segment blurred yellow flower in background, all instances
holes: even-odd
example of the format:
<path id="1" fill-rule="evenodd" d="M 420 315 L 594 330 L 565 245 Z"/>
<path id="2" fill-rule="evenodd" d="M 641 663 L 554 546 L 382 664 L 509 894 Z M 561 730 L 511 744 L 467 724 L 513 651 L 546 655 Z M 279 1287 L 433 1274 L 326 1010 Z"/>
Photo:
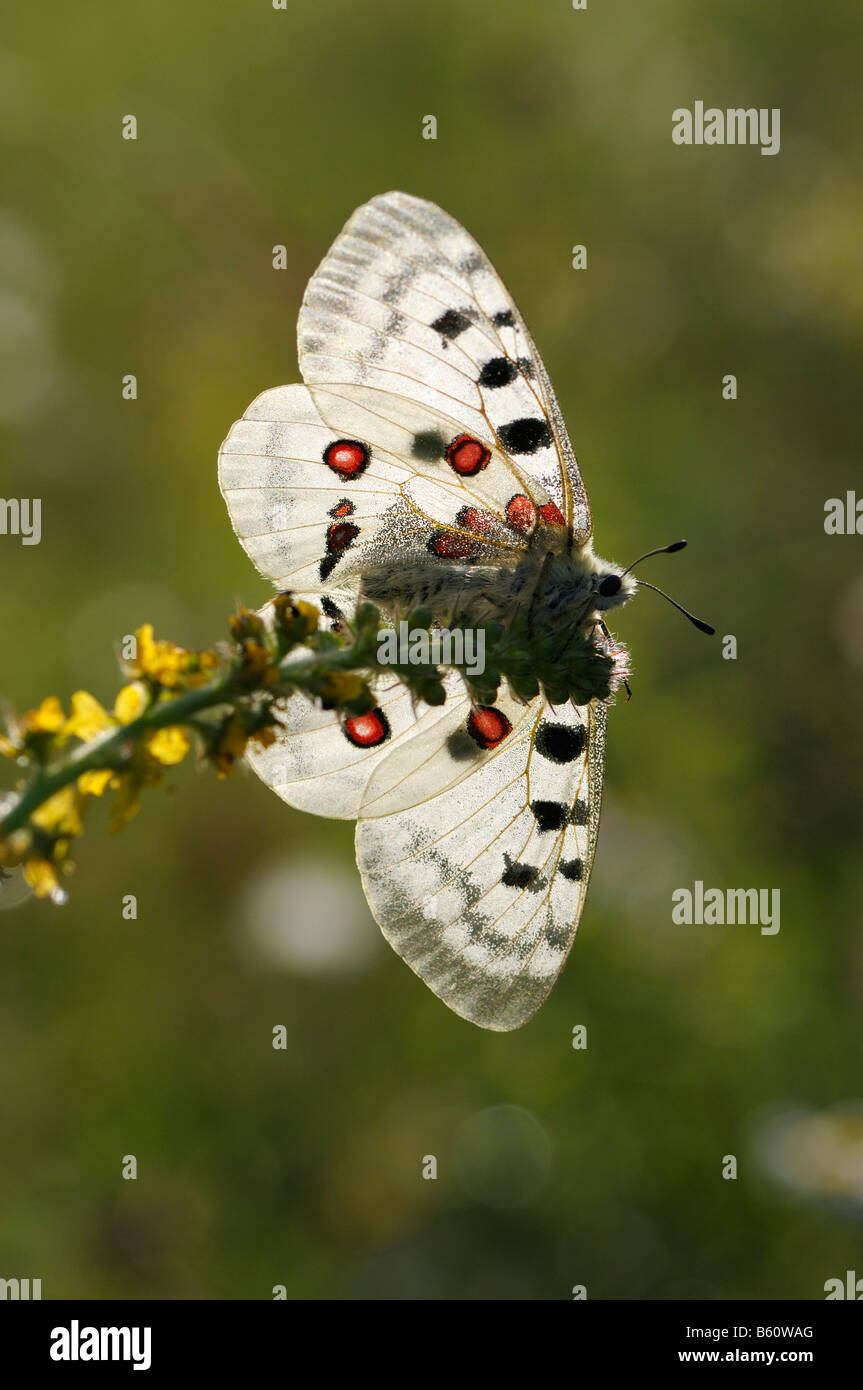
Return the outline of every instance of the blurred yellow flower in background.
<path id="1" fill-rule="evenodd" d="M 156 732 L 146 745 L 152 757 L 162 764 L 169 765 L 177 764 L 184 758 L 190 747 L 190 740 L 181 728 L 174 726 Z"/>
<path id="2" fill-rule="evenodd" d="M 39 732 L 56 733 L 63 727 L 65 718 L 61 704 L 58 698 L 54 696 L 45 698 L 35 710 L 24 713 L 19 722 L 19 726 L 23 734 Z"/>
<path id="3" fill-rule="evenodd" d="M 140 681 L 135 681 L 121 688 L 116 697 L 114 707 L 114 714 L 122 725 L 129 724 L 143 713 L 149 704 L 149 692 L 145 684 Z"/>
<path id="4" fill-rule="evenodd" d="M 81 816 L 81 803 L 80 794 L 75 786 L 70 785 L 55 793 L 32 812 L 31 820 L 40 829 L 68 836 L 76 836 L 83 833 L 83 822 Z"/>
<path id="5" fill-rule="evenodd" d="M 30 858 L 25 861 L 23 867 L 23 873 L 26 880 L 33 889 L 36 898 L 53 897 L 61 891 L 55 867 L 49 861 L 39 858 Z"/>
<path id="6" fill-rule="evenodd" d="M 77 780 L 77 786 L 82 794 L 96 796 L 101 796 L 114 774 L 108 769 L 102 770 L 93 770 L 83 773 Z"/>
<path id="7" fill-rule="evenodd" d="M 70 718 L 64 722 L 64 732 L 87 742 L 113 727 L 111 718 L 96 699 L 86 691 L 76 691 L 71 698 Z"/>
<path id="8" fill-rule="evenodd" d="M 180 685 L 195 686 L 205 684 L 218 668 L 218 657 L 215 651 L 207 650 L 201 652 L 189 651 L 167 640 L 154 640 L 152 624 L 148 623 L 136 630 L 137 656 L 129 665 L 152 681 L 170 688 Z"/>

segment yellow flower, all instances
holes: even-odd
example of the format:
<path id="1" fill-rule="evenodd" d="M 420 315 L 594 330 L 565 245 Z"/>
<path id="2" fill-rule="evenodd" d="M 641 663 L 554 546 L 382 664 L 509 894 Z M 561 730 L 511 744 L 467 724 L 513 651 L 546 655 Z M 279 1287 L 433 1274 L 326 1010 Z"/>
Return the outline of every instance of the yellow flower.
<path id="1" fill-rule="evenodd" d="M 333 671 L 325 673 L 318 689 L 324 709 L 342 705 L 357 698 L 365 690 L 365 684 L 363 678 L 355 673 Z"/>
<path id="2" fill-rule="evenodd" d="M 309 635 L 316 630 L 320 619 L 320 610 L 314 605 L 302 600 L 297 600 L 295 604 L 295 608 L 304 621 L 306 629 L 306 635 Z"/>
<path id="3" fill-rule="evenodd" d="M 167 640 L 155 641 L 152 624 L 145 624 L 135 632 L 137 643 L 137 657 L 132 664 L 135 669 L 151 680 L 168 688 L 181 684 L 192 687 L 207 683 L 218 666 L 218 657 L 215 651 L 208 650 L 200 652 L 188 651 Z"/>
<path id="4" fill-rule="evenodd" d="M 117 695 L 114 706 L 114 714 L 121 724 L 125 725 L 130 723 L 145 711 L 149 702 L 149 691 L 143 682 L 135 681 L 121 688 Z"/>
<path id="5" fill-rule="evenodd" d="M 0 863 L 3 867 L 10 868 L 18 866 L 31 847 L 33 839 L 31 831 L 25 827 L 14 831 L 8 837 L 0 837 Z"/>
<path id="6" fill-rule="evenodd" d="M 140 807 L 142 782 L 139 776 L 133 773 L 122 775 L 112 780 L 112 787 L 117 789 L 109 820 L 109 828 L 115 834 L 136 815 Z"/>
<path id="7" fill-rule="evenodd" d="M 190 740 L 180 727 L 173 726 L 156 732 L 149 740 L 147 746 L 150 753 L 159 762 L 166 765 L 178 764 L 183 758 L 190 748 Z"/>
<path id="8" fill-rule="evenodd" d="M 159 784 L 164 774 L 164 766 L 152 756 L 148 748 L 138 747 L 131 763 L 123 772 L 113 774 L 110 785 L 115 792 L 109 819 L 109 829 L 116 833 L 136 815 L 140 807 L 143 787 Z"/>
<path id="9" fill-rule="evenodd" d="M 95 698 L 85 691 L 79 691 L 72 695 L 70 716 L 65 725 L 65 732 L 78 738 L 85 742 L 92 740 L 100 734 L 113 727 L 110 717 Z"/>
<path id="10" fill-rule="evenodd" d="M 113 775 L 110 770 L 91 770 L 80 775 L 77 780 L 77 784 L 81 793 L 86 795 L 101 796 Z"/>
<path id="11" fill-rule="evenodd" d="M 252 684 L 271 685 L 279 680 L 279 672 L 273 661 L 273 655 L 269 650 L 253 639 L 246 639 L 242 645 L 242 673 L 245 680 Z"/>
<path id="12" fill-rule="evenodd" d="M 84 829 L 80 811 L 80 799 L 75 787 L 67 786 L 49 798 L 32 813 L 31 821 L 41 829 L 66 836 L 74 836 L 82 834 Z"/>
<path id="13" fill-rule="evenodd" d="M 250 610 L 246 606 L 241 606 L 236 614 L 230 617 L 229 623 L 233 637 L 238 642 L 243 642 L 250 638 L 255 639 L 261 639 L 264 635 L 264 624 L 259 614 Z"/>
<path id="14" fill-rule="evenodd" d="M 60 892 L 59 882 L 55 868 L 49 861 L 36 857 L 25 860 L 23 867 L 23 875 L 34 891 L 37 898 L 50 897 Z"/>
<path id="15" fill-rule="evenodd" d="M 26 734 L 41 732 L 54 733 L 59 731 L 64 725 L 64 716 L 61 704 L 57 697 L 52 696 L 45 698 L 37 708 L 24 714 L 20 721 L 21 731 Z"/>
<path id="16" fill-rule="evenodd" d="M 284 592 L 277 595 L 273 602 L 273 608 L 278 626 L 287 637 L 297 640 L 309 636 L 317 630 L 321 614 L 317 607 L 303 600 L 295 600 L 289 592 Z"/>

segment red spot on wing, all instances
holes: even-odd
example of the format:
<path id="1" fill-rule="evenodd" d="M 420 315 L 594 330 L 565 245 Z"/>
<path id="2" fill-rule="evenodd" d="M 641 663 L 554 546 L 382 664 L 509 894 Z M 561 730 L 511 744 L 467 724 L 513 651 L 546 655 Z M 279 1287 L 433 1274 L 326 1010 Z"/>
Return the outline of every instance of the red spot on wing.
<path id="1" fill-rule="evenodd" d="M 346 479 L 358 476 L 362 473 L 369 461 L 369 448 L 359 441 L 337 440 L 327 446 L 323 454 L 323 461 L 341 477 Z"/>
<path id="2" fill-rule="evenodd" d="M 517 494 L 508 501 L 506 512 L 506 517 L 509 524 L 515 529 L 526 534 L 532 530 L 536 522 L 536 510 L 531 500 L 525 494 Z"/>
<path id="3" fill-rule="evenodd" d="M 355 510 L 354 503 L 348 499 L 343 499 L 329 510 L 329 515 L 337 518 L 352 515 Z"/>
<path id="4" fill-rule="evenodd" d="M 388 720 L 380 708 L 376 708 L 366 714 L 349 717 L 344 721 L 343 730 L 348 740 L 355 746 L 362 748 L 373 747 L 382 743 L 389 737 L 390 731 Z"/>
<path id="5" fill-rule="evenodd" d="M 565 525 L 565 518 L 557 506 L 553 501 L 540 506 L 537 510 L 540 516 L 545 523 L 551 525 Z"/>
<path id="6" fill-rule="evenodd" d="M 330 553 L 339 552 L 347 548 L 359 533 L 359 528 L 351 522 L 340 521 L 330 526 L 327 533 L 327 548 Z"/>
<path id="7" fill-rule="evenodd" d="M 458 525 L 477 534 L 484 535 L 489 533 L 494 529 L 495 518 L 492 514 L 475 507 L 467 506 L 462 508 L 456 516 L 456 520 Z"/>
<path id="8" fill-rule="evenodd" d="M 479 706 L 470 713 L 467 723 L 467 732 L 482 749 L 496 748 L 511 731 L 511 723 L 501 711 L 493 707 Z"/>
<path id="9" fill-rule="evenodd" d="M 460 559 L 470 557 L 474 552 L 474 544 L 470 536 L 454 532 L 441 530 L 433 533 L 427 546 L 431 553 L 439 557 L 449 559 Z"/>
<path id="10" fill-rule="evenodd" d="M 461 476 L 474 476 L 487 466 L 491 456 L 489 449 L 471 436 L 464 434 L 453 440 L 446 451 L 446 459 L 457 474 Z"/>

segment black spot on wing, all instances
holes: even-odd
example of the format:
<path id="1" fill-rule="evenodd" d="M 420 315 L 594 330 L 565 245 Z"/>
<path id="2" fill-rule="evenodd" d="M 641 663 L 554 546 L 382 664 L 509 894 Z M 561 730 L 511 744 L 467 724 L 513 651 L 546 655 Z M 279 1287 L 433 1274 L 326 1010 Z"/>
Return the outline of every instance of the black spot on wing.
<path id="1" fill-rule="evenodd" d="M 579 798 L 574 802 L 570 818 L 573 825 L 583 826 L 588 824 L 589 814 L 587 802 L 583 798 Z"/>
<path id="2" fill-rule="evenodd" d="M 461 728 L 450 734 L 446 741 L 447 750 L 452 758 L 459 763 L 477 759 L 480 754 L 478 745 L 465 729 Z"/>
<path id="3" fill-rule="evenodd" d="M 510 861 L 510 857 L 506 855 L 506 868 L 502 876 L 501 881 L 504 885 L 522 890 L 530 887 L 535 882 L 539 875 L 539 869 L 532 865 Z"/>
<path id="4" fill-rule="evenodd" d="M 531 454 L 543 447 L 549 446 L 554 440 L 546 420 L 539 417 L 524 417 L 500 426 L 497 431 L 500 441 L 511 454 Z"/>
<path id="5" fill-rule="evenodd" d="M 583 862 L 579 857 L 572 860 L 561 862 L 559 866 L 559 872 L 567 879 L 571 881 L 580 881 L 583 874 Z"/>
<path id="6" fill-rule="evenodd" d="M 535 747 L 538 754 L 550 761 L 560 764 L 565 764 L 576 760 L 584 751 L 587 739 L 585 729 L 581 726 L 573 728 L 563 724 L 542 721 L 538 730 L 535 741 Z"/>
<path id="7" fill-rule="evenodd" d="M 494 327 L 513 327 L 515 324 L 514 316 L 511 310 L 505 309 L 494 314 L 492 320 Z"/>
<path id="8" fill-rule="evenodd" d="M 553 950 L 564 951 L 569 944 L 570 928 L 556 927 L 551 930 L 546 934 L 545 941 L 547 946 Z"/>
<path id="9" fill-rule="evenodd" d="M 478 383 L 481 388 L 496 389 L 508 385 L 515 380 L 518 374 L 518 368 L 512 360 L 506 357 L 501 356 L 490 359 L 482 368 Z"/>
<path id="10" fill-rule="evenodd" d="M 436 462 L 442 459 L 448 443 L 447 439 L 440 433 L 434 430 L 418 432 L 414 437 L 411 447 L 412 456 L 426 462 Z"/>
<path id="11" fill-rule="evenodd" d="M 537 827 L 540 832 L 556 831 L 561 829 L 566 821 L 567 809 L 564 803 L 542 800 L 535 800 L 530 803 L 530 808 L 537 822 Z"/>
<path id="12" fill-rule="evenodd" d="M 456 338 L 470 326 L 471 319 L 466 311 L 448 309 L 433 322 L 431 327 L 443 337 L 451 340 Z"/>
<path id="13" fill-rule="evenodd" d="M 325 615 L 333 619 L 340 619 L 344 616 L 342 612 L 329 596 L 324 596 L 321 601 L 322 609 Z"/>

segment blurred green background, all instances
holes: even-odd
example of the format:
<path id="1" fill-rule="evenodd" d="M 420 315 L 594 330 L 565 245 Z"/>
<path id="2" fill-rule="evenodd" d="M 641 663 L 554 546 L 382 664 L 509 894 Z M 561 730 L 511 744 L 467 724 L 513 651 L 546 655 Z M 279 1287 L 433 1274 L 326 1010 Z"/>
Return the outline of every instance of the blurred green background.
<path id="1" fill-rule="evenodd" d="M 863 665 L 863 538 L 824 535 L 824 501 L 861 484 L 859 444 L 863 275 L 860 268 L 863 10 L 843 3 L 622 3 L 573 12 L 567 1 L 289 4 L 152 0 L 145 6 L 51 4 L 7 13 L 0 59 L 0 426 L 3 496 L 43 498 L 42 544 L 0 537 L 0 691 L 18 710 L 83 686 L 108 703 L 118 685 L 113 644 L 143 621 L 188 646 L 219 639 L 236 598 L 258 606 L 269 593 L 234 538 L 216 483 L 216 450 L 231 424 L 262 389 L 296 379 L 295 321 L 305 283 L 355 205 L 394 187 L 439 201 L 479 239 L 518 301 L 549 366 L 592 497 L 599 552 L 624 560 L 686 534 L 687 555 L 654 563 L 648 575 L 739 641 L 733 662 L 651 594 L 619 616 L 616 629 L 633 650 L 635 697 L 611 716 L 606 802 L 593 887 L 569 965 L 538 1019 L 514 1035 L 485 1034 L 450 1014 L 381 942 L 353 870 L 352 826 L 293 813 L 249 773 L 224 783 L 182 767 L 116 840 L 94 813 L 66 908 L 28 902 L 0 914 L 0 1276 L 42 1277 L 44 1297 L 268 1298 L 277 1283 L 293 1298 L 567 1298 L 578 1283 L 594 1298 L 823 1298 L 824 1281 L 862 1267 L 860 682 Z M 781 108 L 781 152 L 673 146 L 670 112 L 693 103 Z M 782 931 L 672 925 L 671 893 L 699 878 L 709 886 L 780 888 Z M 588 270 L 570 269 L 572 244 L 588 245 Z M 123 374 L 138 376 L 139 400 L 121 400 Z M 736 373 L 740 399 L 722 400 L 721 378 Z M 121 1180 L 123 1155 L 138 1156 L 138 1181 Z M 138 142 L 121 140 L 121 118 L 137 116 Z M 438 116 L 438 141 L 421 139 L 423 115 Z M 288 270 L 271 269 L 274 244 L 288 246 Z M 126 893 L 138 895 L 138 921 L 121 919 Z M 588 1051 L 571 1048 L 575 1024 L 588 1026 Z M 421 1180 L 422 1156 L 434 1154 L 438 1181 Z M 727 1154 L 738 1156 L 738 1180 L 720 1176 Z M 287 1050 L 270 1045 L 276 1024 L 287 1028 Z"/>

